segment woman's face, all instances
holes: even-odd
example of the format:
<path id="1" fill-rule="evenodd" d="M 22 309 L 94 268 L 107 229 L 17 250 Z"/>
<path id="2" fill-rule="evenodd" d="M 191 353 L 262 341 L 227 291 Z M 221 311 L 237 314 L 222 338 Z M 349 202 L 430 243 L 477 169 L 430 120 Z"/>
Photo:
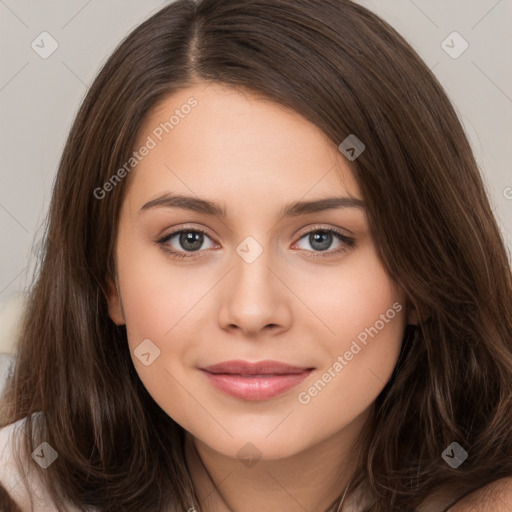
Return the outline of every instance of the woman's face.
<path id="1" fill-rule="evenodd" d="M 200 442 L 229 457 L 254 456 L 275 459 L 293 455 L 360 422 L 391 375 L 397 361 L 405 323 L 405 294 L 385 272 L 378 257 L 369 231 L 362 197 L 351 172 L 351 164 L 317 127 L 295 113 L 273 103 L 217 85 L 200 84 L 170 96 L 149 115 L 141 129 L 136 146 L 137 154 L 127 165 L 130 183 L 122 208 L 116 249 L 118 286 L 109 299 L 110 316 L 117 323 L 126 323 L 133 363 L 145 387 L 162 409 Z"/>

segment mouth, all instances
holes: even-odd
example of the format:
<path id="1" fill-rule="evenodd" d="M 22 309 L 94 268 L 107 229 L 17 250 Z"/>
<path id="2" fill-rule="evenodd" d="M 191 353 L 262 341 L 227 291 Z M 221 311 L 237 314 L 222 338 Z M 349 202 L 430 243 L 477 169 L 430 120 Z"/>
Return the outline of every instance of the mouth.
<path id="1" fill-rule="evenodd" d="M 262 361 L 254 363 L 238 360 L 234 361 L 228 361 L 214 365 L 200 368 L 211 384 L 221 391 L 236 398 L 254 401 L 261 401 L 269 399 L 284 393 L 297 385 L 310 375 L 315 368 L 295 366 L 276 361 Z"/>

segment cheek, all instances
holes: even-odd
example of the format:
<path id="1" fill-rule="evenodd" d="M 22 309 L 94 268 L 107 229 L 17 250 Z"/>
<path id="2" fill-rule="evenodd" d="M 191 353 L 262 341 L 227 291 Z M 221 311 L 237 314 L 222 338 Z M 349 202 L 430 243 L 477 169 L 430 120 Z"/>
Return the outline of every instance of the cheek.
<path id="1" fill-rule="evenodd" d="M 401 318 L 404 308 L 403 295 L 397 285 L 385 272 L 372 247 L 368 246 L 346 259 L 341 265 L 315 270 L 315 274 L 301 279 L 296 279 L 294 290 L 307 306 L 309 311 L 305 311 L 307 320 L 297 317 L 296 321 L 304 323 L 304 327 L 322 332 L 322 336 L 316 335 L 316 341 L 331 355 L 348 349 L 352 340 L 376 323 L 383 336 L 400 339 L 404 324 Z M 396 307 L 392 307 L 395 302 L 398 303 Z"/>
<path id="2" fill-rule="evenodd" d="M 123 305 L 130 344 L 136 343 L 138 338 L 154 338 L 158 340 L 172 339 L 175 332 L 190 324 L 189 313 L 200 311 L 202 306 L 200 302 L 201 296 L 205 294 L 207 284 L 196 276 L 191 279 L 189 272 L 169 263 L 162 251 L 134 244 L 129 253 L 118 254 L 118 268 Z"/>
<path id="3" fill-rule="evenodd" d="M 324 326 L 317 321 L 319 333 L 322 328 L 323 336 L 317 336 L 317 350 L 324 352 L 323 365 L 316 378 L 298 390 L 297 400 L 311 418 L 331 418 L 333 428 L 339 427 L 339 417 L 355 417 L 373 402 L 385 385 L 394 370 L 400 351 L 405 324 L 404 296 L 385 272 L 374 252 L 361 252 L 345 269 L 341 268 L 323 279 L 316 280 L 317 292 L 309 295 L 311 308 L 323 322 Z M 323 289 L 329 292 L 318 293 Z"/>
<path id="4" fill-rule="evenodd" d="M 194 339 L 190 333 L 184 333 L 183 328 L 190 329 L 187 315 L 198 300 L 185 274 L 171 267 L 158 251 L 138 248 L 133 244 L 131 251 L 118 254 L 118 271 L 127 331 L 128 343 L 133 363 L 142 383 L 157 404 L 179 423 L 186 424 L 187 415 L 179 414 L 190 409 L 190 397 L 183 390 L 182 385 L 188 381 L 188 376 L 183 372 L 182 363 L 190 347 L 186 340 Z"/>
<path id="5" fill-rule="evenodd" d="M 198 327 L 200 320 L 208 317 L 206 294 L 216 282 L 211 275 L 198 276 L 197 272 L 187 272 L 175 265 L 171 265 L 161 251 L 133 243 L 123 243 L 123 239 L 120 235 L 117 265 L 129 346 L 134 366 L 142 382 L 155 401 L 174 418 L 181 420 L 180 412 L 190 409 L 190 396 L 182 389 L 186 382 L 188 392 L 196 393 L 187 369 L 191 364 L 191 357 L 197 344 L 205 337 Z M 122 250 L 123 246 L 131 250 Z"/>

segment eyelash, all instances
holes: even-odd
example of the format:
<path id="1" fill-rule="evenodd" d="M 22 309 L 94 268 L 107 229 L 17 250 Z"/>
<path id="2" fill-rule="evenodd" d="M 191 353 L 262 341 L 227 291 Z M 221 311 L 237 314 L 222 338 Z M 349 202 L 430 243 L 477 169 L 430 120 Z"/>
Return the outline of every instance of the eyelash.
<path id="1" fill-rule="evenodd" d="M 308 252 L 312 253 L 311 257 L 316 258 L 327 258 L 345 252 L 349 249 L 355 247 L 355 240 L 347 236 L 339 230 L 332 228 L 327 228 L 315 227 L 300 236 L 297 241 L 301 240 L 308 235 L 318 232 L 331 233 L 340 241 L 345 244 L 345 246 L 333 251 L 315 251 L 305 250 Z M 173 237 L 182 233 L 199 233 L 211 238 L 203 229 L 193 227 L 195 228 L 182 228 L 168 234 L 155 242 L 164 250 L 174 258 L 180 259 L 191 258 L 195 258 L 200 251 L 193 251 L 189 253 L 181 251 L 177 251 L 171 248 L 168 243 Z"/>

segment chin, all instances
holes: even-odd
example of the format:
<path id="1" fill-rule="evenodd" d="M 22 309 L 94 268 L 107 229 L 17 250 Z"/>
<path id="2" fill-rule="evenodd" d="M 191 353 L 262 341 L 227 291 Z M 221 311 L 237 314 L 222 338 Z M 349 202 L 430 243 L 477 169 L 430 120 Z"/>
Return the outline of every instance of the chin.
<path id="1" fill-rule="evenodd" d="M 210 428 L 208 432 L 201 429 L 196 431 L 190 430 L 191 434 L 211 449 L 227 457 L 243 460 L 276 460 L 292 456 L 306 449 L 317 441 L 305 437 L 298 428 L 296 431 L 290 430 L 290 426 L 278 425 L 274 422 L 272 428 L 253 421 L 245 427 L 239 425 L 235 428 L 225 425 L 232 437 L 225 432 L 221 433 L 217 430 L 214 434 Z"/>

